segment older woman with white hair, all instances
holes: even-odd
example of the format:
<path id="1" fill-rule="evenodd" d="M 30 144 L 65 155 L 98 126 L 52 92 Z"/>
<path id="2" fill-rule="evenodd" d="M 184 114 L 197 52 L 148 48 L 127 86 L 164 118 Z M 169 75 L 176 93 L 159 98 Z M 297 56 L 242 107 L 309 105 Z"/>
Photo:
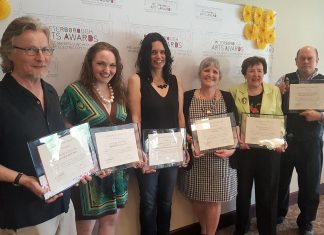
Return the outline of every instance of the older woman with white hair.
<path id="1" fill-rule="evenodd" d="M 203 154 L 196 150 L 189 152 L 194 156 L 190 170 L 183 170 L 180 176 L 180 189 L 185 196 L 191 200 L 194 212 L 197 216 L 201 227 L 201 234 L 214 235 L 217 229 L 221 210 L 221 203 L 234 199 L 237 193 L 237 189 L 236 170 L 232 168 L 230 157 L 234 154 L 234 149 L 224 149 L 220 150 L 209 150 Z M 219 61 L 212 57 L 206 57 L 200 64 L 198 73 L 201 85 L 201 89 L 196 89 L 185 92 L 184 97 L 184 110 L 187 132 L 187 141 L 192 143 L 192 133 L 190 127 L 196 120 L 225 113 L 234 113 L 236 120 L 238 116 L 234 101 L 230 93 L 219 89 L 219 84 L 221 79 L 221 75 Z"/>

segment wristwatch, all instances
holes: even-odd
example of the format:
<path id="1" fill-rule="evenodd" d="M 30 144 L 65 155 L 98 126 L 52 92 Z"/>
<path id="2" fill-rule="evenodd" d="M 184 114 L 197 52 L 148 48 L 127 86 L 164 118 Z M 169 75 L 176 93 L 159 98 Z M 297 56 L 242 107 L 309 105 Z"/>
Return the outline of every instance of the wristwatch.
<path id="1" fill-rule="evenodd" d="M 23 176 L 23 173 L 21 172 L 19 172 L 16 177 L 13 183 L 13 185 L 17 187 L 20 186 L 19 182 L 21 177 Z"/>

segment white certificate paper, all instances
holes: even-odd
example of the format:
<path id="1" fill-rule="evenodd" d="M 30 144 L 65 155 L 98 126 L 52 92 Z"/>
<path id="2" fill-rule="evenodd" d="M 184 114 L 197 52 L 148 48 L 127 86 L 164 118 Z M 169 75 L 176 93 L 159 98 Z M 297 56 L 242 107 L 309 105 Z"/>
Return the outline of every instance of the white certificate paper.
<path id="1" fill-rule="evenodd" d="M 133 128 L 129 129 L 125 129 L 115 130 L 104 132 L 95 132 L 95 140 L 97 147 L 97 151 L 99 163 L 101 169 L 105 169 L 109 168 L 139 161 L 135 130 Z"/>
<path id="2" fill-rule="evenodd" d="M 57 141 L 53 141 L 37 146 L 37 149 L 41 159 L 45 174 L 46 175 L 39 179 L 42 185 L 47 182 L 47 186 L 49 187 L 50 191 L 43 196 L 47 199 L 52 196 L 66 189 L 79 182 L 81 176 L 89 173 L 94 169 L 94 165 L 92 159 L 91 152 L 87 144 L 85 145 L 82 143 L 87 143 L 87 141 L 80 141 L 81 136 L 75 137 L 70 134 L 67 135 L 59 138 L 58 137 Z"/>
<path id="3" fill-rule="evenodd" d="M 231 121 L 230 117 L 223 117 L 219 118 L 201 120 L 195 121 L 195 125 L 197 133 L 200 151 L 217 148 L 228 146 L 232 146 L 235 144 L 233 134 L 233 130 L 231 125 Z"/>
<path id="4" fill-rule="evenodd" d="M 289 101 L 289 110 L 304 110 L 309 109 L 324 110 L 324 83 L 307 83 L 303 84 L 290 84 Z"/>
<path id="5" fill-rule="evenodd" d="M 184 157 L 183 148 L 183 137 L 181 132 L 174 132 L 170 133 L 160 133 L 148 134 L 148 146 L 149 152 L 148 150 L 149 166 L 153 166 L 172 163 L 182 162 Z"/>
<path id="6" fill-rule="evenodd" d="M 245 139 L 245 143 L 248 144 L 260 145 L 264 145 L 263 143 L 266 141 L 272 141 L 276 139 L 282 139 L 283 137 L 284 123 L 284 119 L 276 118 L 249 117 L 249 115 L 246 119 Z"/>

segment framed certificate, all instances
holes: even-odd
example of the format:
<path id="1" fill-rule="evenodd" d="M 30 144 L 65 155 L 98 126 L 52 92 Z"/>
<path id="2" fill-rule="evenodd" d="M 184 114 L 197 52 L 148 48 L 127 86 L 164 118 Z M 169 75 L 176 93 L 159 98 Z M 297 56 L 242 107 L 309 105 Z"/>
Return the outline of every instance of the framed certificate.
<path id="1" fill-rule="evenodd" d="M 185 128 L 176 128 L 174 129 L 144 129 L 142 133 L 143 143 L 143 148 L 144 152 L 148 155 L 148 165 L 155 169 L 181 165 L 185 159 L 185 155 L 184 148 L 186 133 Z"/>
<path id="2" fill-rule="evenodd" d="M 137 124 L 132 123 L 128 124 L 108 127 L 92 128 L 91 133 L 94 143 L 98 159 L 100 169 L 108 169 L 112 170 L 128 168 L 133 166 L 133 163 L 139 161 L 141 150 L 140 140 L 138 128 Z"/>
<path id="3" fill-rule="evenodd" d="M 290 84 L 289 93 L 289 112 L 299 112 L 304 110 L 311 109 L 320 111 L 324 111 L 324 81 L 322 80 L 306 80 L 308 81 L 303 81 L 303 83 L 297 84 Z"/>
<path id="4" fill-rule="evenodd" d="M 241 135 L 241 139 L 247 144 L 252 147 L 259 148 L 263 148 L 274 149 L 282 145 L 285 141 L 284 136 L 285 138 L 285 116 L 281 115 L 252 114 L 244 113 L 242 114 Z"/>
<path id="5" fill-rule="evenodd" d="M 194 147 L 202 152 L 209 150 L 225 149 L 229 149 L 237 147 L 238 141 L 238 137 L 237 133 L 236 122 L 233 113 L 228 113 L 224 114 L 221 114 L 194 121 L 192 125 L 191 124 L 192 135 L 194 143 Z"/>
<path id="6" fill-rule="evenodd" d="M 91 137 L 88 122 L 57 133 L 43 137 L 34 141 L 28 142 L 28 145 L 36 172 L 41 186 L 45 187 L 50 189 L 44 196 L 45 200 L 61 192 L 79 182 L 82 176 L 91 174 L 99 170 Z"/>

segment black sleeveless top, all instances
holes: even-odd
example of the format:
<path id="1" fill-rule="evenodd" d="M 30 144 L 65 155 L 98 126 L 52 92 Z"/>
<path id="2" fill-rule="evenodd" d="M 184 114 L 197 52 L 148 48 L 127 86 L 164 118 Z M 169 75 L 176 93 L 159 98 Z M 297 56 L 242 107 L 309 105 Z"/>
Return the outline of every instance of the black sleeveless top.
<path id="1" fill-rule="evenodd" d="M 178 116 L 179 107 L 178 98 L 178 86 L 176 77 L 172 74 L 169 80 L 169 89 L 167 95 L 164 97 L 160 96 L 156 90 L 152 86 L 148 80 L 142 77 L 140 78 L 141 86 L 141 125 L 142 129 L 162 129 L 177 128 L 179 127 Z"/>

